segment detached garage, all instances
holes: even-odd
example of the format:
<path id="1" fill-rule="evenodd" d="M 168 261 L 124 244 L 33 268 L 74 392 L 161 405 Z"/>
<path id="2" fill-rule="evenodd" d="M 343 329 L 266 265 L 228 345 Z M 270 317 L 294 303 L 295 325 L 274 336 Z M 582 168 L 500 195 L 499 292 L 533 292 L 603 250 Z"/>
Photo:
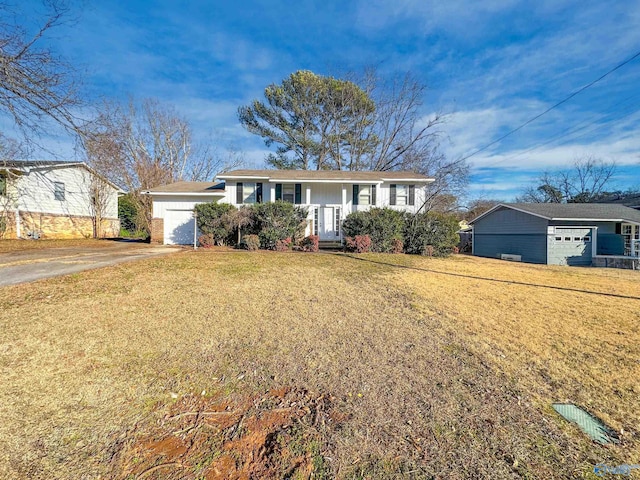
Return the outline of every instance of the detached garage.
<path id="1" fill-rule="evenodd" d="M 542 264 L 565 265 L 594 265 L 597 258 L 637 258 L 640 254 L 640 211 L 619 205 L 607 204 L 520 204 L 499 204 L 470 222 L 473 228 L 472 245 L 473 254 L 478 256 L 511 260 Z"/>
<path id="2" fill-rule="evenodd" d="M 224 183 L 210 182 L 179 182 L 149 190 L 143 193 L 151 196 L 153 203 L 151 241 L 157 243 L 179 245 L 193 245 L 199 234 L 197 230 L 193 212 L 197 204 L 213 202 L 223 198 L 225 194 L 225 188 Z"/>

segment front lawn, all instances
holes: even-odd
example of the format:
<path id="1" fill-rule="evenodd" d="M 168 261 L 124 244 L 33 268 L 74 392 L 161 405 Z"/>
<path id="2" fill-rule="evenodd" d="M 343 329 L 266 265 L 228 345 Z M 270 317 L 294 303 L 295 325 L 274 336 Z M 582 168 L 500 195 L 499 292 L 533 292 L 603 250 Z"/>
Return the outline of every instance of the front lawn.
<path id="1" fill-rule="evenodd" d="M 0 290 L 0 375 L 0 477 L 5 478 L 201 478 L 277 477 L 300 478 L 543 478 L 593 478 L 594 464 L 640 463 L 640 303 L 639 272 L 536 266 L 460 256 L 440 260 L 402 255 L 309 254 L 196 250 Z M 577 403 L 605 421 L 619 433 L 621 444 L 605 447 L 593 443 L 574 426 L 561 420 L 549 406 L 556 401 Z"/>

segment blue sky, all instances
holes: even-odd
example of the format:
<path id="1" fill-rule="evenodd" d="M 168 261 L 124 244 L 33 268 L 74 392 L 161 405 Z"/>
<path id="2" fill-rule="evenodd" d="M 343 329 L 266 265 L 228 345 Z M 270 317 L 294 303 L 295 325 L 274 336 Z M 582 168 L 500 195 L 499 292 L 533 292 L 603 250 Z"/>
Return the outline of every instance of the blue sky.
<path id="1" fill-rule="evenodd" d="M 198 137 L 228 143 L 244 151 L 249 166 L 260 167 L 267 150 L 261 139 L 244 131 L 236 119 L 237 107 L 262 96 L 263 89 L 301 68 L 332 75 L 376 65 L 382 74 L 411 72 L 430 87 L 425 98 L 424 117 L 437 111 L 450 115 L 442 127 L 444 152 L 451 158 L 469 155 L 571 94 L 640 50 L 640 1 L 579 1 L 541 0 L 536 2 L 508 0 L 462 1 L 398 0 L 312 1 L 129 1 L 125 2 L 85 0 L 71 6 L 78 20 L 58 29 L 43 42 L 77 65 L 83 74 L 85 94 L 93 100 L 155 97 L 173 105 L 190 120 Z M 473 171 L 468 195 L 509 200 L 543 171 L 565 167 L 587 154 L 620 164 L 614 187 L 640 187 L 640 57 L 512 136 L 469 159 Z M 62 156 L 71 155 L 70 144 L 64 137 L 49 140 L 51 148 Z M 39 1 L 27 0 L 24 8 L 42 9 Z"/>

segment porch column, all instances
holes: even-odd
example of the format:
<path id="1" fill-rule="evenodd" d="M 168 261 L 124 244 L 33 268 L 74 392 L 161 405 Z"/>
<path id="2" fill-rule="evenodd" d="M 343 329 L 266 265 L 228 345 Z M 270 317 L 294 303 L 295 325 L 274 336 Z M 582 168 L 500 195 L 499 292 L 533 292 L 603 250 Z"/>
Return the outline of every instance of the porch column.
<path id="1" fill-rule="evenodd" d="M 270 202 L 275 202 L 275 184 L 271 184 L 270 191 Z"/>
<path id="2" fill-rule="evenodd" d="M 342 189 L 342 209 L 343 213 L 346 209 L 347 205 L 347 188 L 345 184 L 343 184 L 341 185 Z"/>
<path id="3" fill-rule="evenodd" d="M 312 204 L 311 203 L 311 187 L 310 185 L 306 185 L 306 199 L 305 203 L 308 205 Z"/>

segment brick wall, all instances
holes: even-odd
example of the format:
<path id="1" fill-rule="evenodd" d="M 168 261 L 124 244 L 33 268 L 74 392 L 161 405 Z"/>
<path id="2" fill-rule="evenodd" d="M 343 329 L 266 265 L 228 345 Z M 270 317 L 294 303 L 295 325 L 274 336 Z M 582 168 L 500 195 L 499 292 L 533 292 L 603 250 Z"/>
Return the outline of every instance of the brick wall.
<path id="1" fill-rule="evenodd" d="M 153 218 L 151 221 L 151 243 L 155 243 L 164 244 L 164 218 Z"/>
<path id="2" fill-rule="evenodd" d="M 27 238 L 32 234 L 37 234 L 42 239 L 92 238 L 94 233 L 93 221 L 93 217 L 86 217 L 46 214 L 26 212 L 20 212 L 21 234 L 21 238 Z M 101 226 L 100 237 L 107 238 L 119 236 L 120 227 L 120 223 L 119 219 L 102 219 Z M 16 230 L 15 213 L 9 212 L 7 215 L 7 229 L 3 238 L 16 238 Z"/>

